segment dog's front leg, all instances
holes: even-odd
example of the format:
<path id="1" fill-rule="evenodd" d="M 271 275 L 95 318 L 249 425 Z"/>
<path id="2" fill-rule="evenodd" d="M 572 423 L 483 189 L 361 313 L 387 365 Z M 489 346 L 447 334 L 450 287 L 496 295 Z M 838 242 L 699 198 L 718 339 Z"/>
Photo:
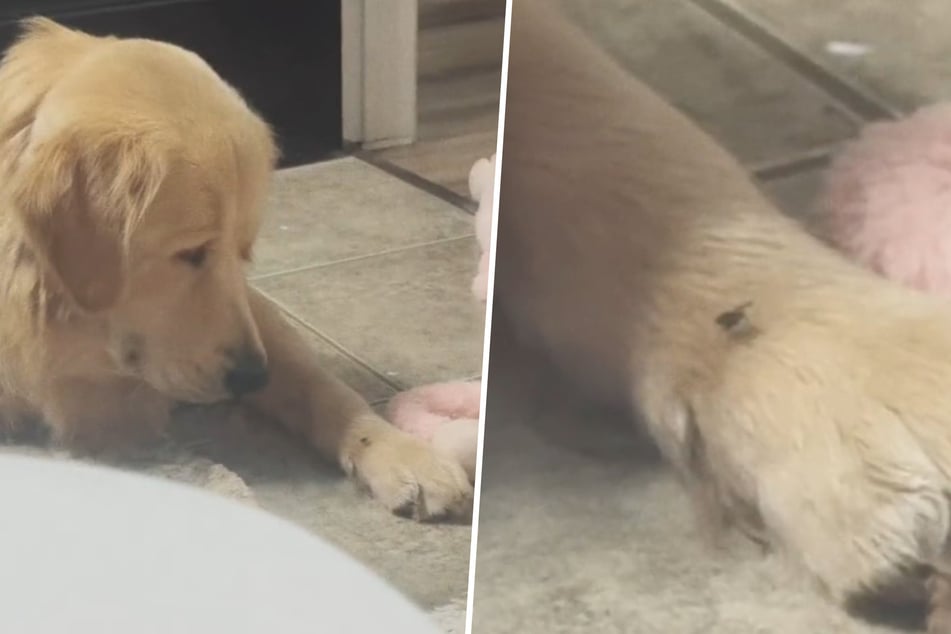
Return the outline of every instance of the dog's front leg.
<path id="1" fill-rule="evenodd" d="M 317 450 L 334 460 L 392 511 L 420 519 L 431 519 L 464 515 L 471 509 L 472 488 L 462 467 L 451 457 L 437 452 L 425 444 L 395 428 L 378 416 L 361 396 L 320 366 L 316 355 L 304 337 L 280 313 L 276 306 L 261 294 L 251 290 L 251 305 L 268 357 L 270 380 L 266 389 L 249 397 L 250 405 L 308 439 Z"/>

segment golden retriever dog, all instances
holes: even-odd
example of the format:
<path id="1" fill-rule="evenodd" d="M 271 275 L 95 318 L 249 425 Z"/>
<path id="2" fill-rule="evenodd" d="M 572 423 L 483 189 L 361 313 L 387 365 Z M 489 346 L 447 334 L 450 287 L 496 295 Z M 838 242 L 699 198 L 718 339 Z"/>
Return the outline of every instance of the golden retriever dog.
<path id="1" fill-rule="evenodd" d="M 147 40 L 89 36 L 42 18 L 26 22 L 21 39 L 8 51 L 0 67 L 0 420 L 9 430 L 32 418 L 44 421 L 56 442 L 90 452 L 160 435 L 175 403 L 209 403 L 235 398 L 284 424 L 333 460 L 391 510 L 425 519 L 468 512 L 472 488 L 461 466 L 387 424 L 357 394 L 320 368 L 305 340 L 268 300 L 247 285 L 245 271 L 261 220 L 260 214 L 277 153 L 268 127 L 200 57 L 172 45 Z"/>
<path id="2" fill-rule="evenodd" d="M 783 215 L 761 193 L 736 160 L 695 125 L 618 66 L 543 2 L 515 0 L 513 7 L 495 284 L 498 312 L 526 342 L 539 347 L 595 397 L 629 405 L 705 509 L 794 556 L 841 604 L 932 601 L 930 632 L 951 632 L 947 614 L 946 560 L 951 484 L 951 306 L 891 284 L 853 265 Z"/>

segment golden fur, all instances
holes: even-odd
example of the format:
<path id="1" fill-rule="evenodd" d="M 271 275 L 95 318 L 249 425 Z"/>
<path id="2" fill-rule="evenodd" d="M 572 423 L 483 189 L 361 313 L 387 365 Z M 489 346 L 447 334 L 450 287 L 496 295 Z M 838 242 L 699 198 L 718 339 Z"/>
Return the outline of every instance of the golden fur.
<path id="1" fill-rule="evenodd" d="M 248 286 L 245 276 L 277 152 L 267 127 L 199 57 L 178 47 L 148 40 L 92 37 L 40 18 L 29 22 L 0 65 L 0 326 L 0 421 L 14 427 L 27 418 L 42 418 L 58 441 L 80 449 L 98 449 L 123 441 L 146 439 L 162 431 L 174 402 L 210 403 L 230 397 L 236 370 L 257 388 L 266 370 L 271 376 L 266 388 L 247 395 L 247 402 L 305 436 L 314 446 L 358 478 L 390 508 L 424 518 L 466 512 L 471 488 L 460 466 L 386 424 L 354 392 L 319 368 L 306 343 L 267 300 Z"/>
<path id="2" fill-rule="evenodd" d="M 738 163 L 701 130 L 623 70 L 541 2 L 515 0 L 513 11 L 497 252 L 496 307 L 526 340 L 547 350 L 557 363 L 597 396 L 633 406 L 663 452 L 707 509 L 798 557 L 837 601 L 847 602 L 866 597 L 901 601 L 923 599 L 924 578 L 932 574 L 933 599 L 948 602 L 941 575 L 948 535 L 951 482 L 951 311 L 945 303 L 891 285 L 847 262 L 783 215 L 763 196 Z M 940 610 L 935 612 L 931 632 L 945 632 Z"/>

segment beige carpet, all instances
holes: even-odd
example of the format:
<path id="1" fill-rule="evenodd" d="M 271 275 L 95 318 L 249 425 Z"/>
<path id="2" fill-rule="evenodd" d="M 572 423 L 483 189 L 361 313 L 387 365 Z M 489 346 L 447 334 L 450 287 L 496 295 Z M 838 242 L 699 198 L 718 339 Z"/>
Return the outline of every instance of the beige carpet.
<path id="1" fill-rule="evenodd" d="M 464 634 L 466 622 L 466 602 L 464 598 L 455 600 L 445 605 L 432 610 L 431 616 L 439 628 L 447 634 Z"/>
<path id="2" fill-rule="evenodd" d="M 222 464 L 193 453 L 189 448 L 170 442 L 139 454 L 120 460 L 97 461 L 76 459 L 65 451 L 38 447 L 6 445 L 0 448 L 0 453 L 26 455 L 57 460 L 76 460 L 164 479 L 202 489 L 253 506 L 258 506 L 254 494 L 242 477 Z"/>

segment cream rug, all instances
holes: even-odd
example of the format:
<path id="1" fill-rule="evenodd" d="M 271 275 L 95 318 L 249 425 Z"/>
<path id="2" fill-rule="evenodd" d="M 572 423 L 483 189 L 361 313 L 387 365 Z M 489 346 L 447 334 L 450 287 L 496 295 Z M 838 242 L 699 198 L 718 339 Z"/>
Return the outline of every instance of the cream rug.
<path id="1" fill-rule="evenodd" d="M 434 609 L 431 613 L 431 617 L 439 628 L 446 634 L 464 634 L 466 622 L 466 598 L 454 600 L 447 604 Z"/>

